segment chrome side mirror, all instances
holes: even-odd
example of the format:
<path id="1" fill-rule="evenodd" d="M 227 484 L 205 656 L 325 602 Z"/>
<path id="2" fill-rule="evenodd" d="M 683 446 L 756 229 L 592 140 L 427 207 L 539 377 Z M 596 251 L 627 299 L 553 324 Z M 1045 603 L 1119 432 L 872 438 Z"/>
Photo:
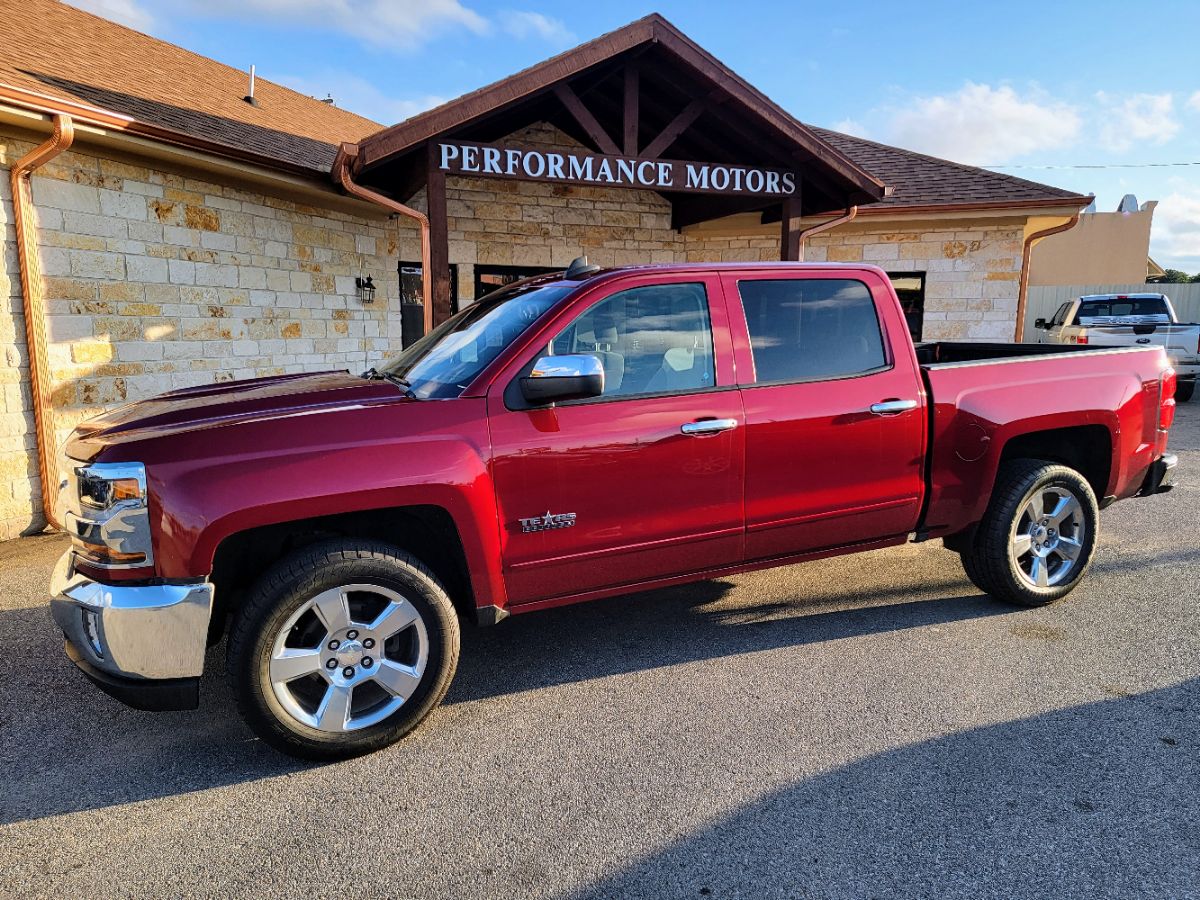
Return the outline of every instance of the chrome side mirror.
<path id="1" fill-rule="evenodd" d="M 537 361 L 529 375 L 521 379 L 522 394 L 527 402 L 536 405 L 545 405 L 553 402 L 601 396 L 604 389 L 604 371 L 600 358 L 585 354 L 542 357 Z"/>

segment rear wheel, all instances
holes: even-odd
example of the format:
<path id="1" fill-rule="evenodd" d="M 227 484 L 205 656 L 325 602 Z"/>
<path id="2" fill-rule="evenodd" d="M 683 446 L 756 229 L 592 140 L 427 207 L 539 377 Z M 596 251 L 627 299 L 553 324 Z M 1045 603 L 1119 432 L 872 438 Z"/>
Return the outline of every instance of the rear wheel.
<path id="1" fill-rule="evenodd" d="M 1014 460 L 1002 466 L 989 507 L 970 547 L 962 553 L 965 571 L 975 585 L 995 598 L 1027 606 L 1042 606 L 1061 598 L 1077 586 L 1093 557 L 1098 531 L 1098 508 L 1092 487 L 1075 469 L 1038 460 Z"/>
<path id="2" fill-rule="evenodd" d="M 1178 402 L 1187 402 L 1192 399 L 1194 392 L 1196 383 L 1193 378 L 1192 380 L 1182 381 L 1177 382 L 1175 398 Z"/>
<path id="3" fill-rule="evenodd" d="M 458 622 L 449 597 L 428 569 L 411 555 L 379 542 L 326 542 L 305 549 L 278 564 L 262 578 L 239 613 L 230 637 L 229 670 L 240 713 L 265 742 L 288 754 L 311 759 L 339 759 L 374 751 L 394 742 L 418 725 L 442 699 L 456 670 L 459 648 Z"/>

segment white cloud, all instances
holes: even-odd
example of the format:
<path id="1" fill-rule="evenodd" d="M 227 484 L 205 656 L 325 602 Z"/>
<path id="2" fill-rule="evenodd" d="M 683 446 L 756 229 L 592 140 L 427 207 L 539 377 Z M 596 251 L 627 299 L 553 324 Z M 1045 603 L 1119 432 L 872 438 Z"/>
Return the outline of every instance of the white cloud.
<path id="1" fill-rule="evenodd" d="M 1171 93 L 1157 94 L 1134 94 L 1120 99 L 1099 91 L 1095 96 L 1100 107 L 1098 114 L 1101 118 L 1099 129 L 1101 148 L 1112 152 L 1123 153 L 1137 146 L 1166 143 L 1176 136 L 1180 129 L 1180 123 L 1174 117 L 1174 101 Z M 1195 94 L 1189 104 L 1197 99 Z"/>
<path id="2" fill-rule="evenodd" d="M 401 50 L 411 50 L 448 31 L 463 29 L 479 34 L 487 33 L 491 26 L 485 18 L 457 0 L 165 0 L 164 4 L 187 14 L 228 19 L 263 19 L 288 25 L 337 30 L 369 44 Z"/>
<path id="3" fill-rule="evenodd" d="M 846 118 L 833 124 L 832 129 L 842 133 L 864 138 L 870 137 L 868 130 L 864 124 L 857 120 L 852 118 Z"/>
<path id="4" fill-rule="evenodd" d="M 155 23 L 153 15 L 135 0 L 68 0 L 70 5 L 126 26 L 145 32 L 150 30 Z"/>
<path id="5" fill-rule="evenodd" d="M 502 29 L 507 33 L 519 39 L 538 38 L 555 45 L 565 46 L 576 42 L 576 37 L 561 20 L 549 17 L 537 12 L 508 10 L 499 14 L 499 21 Z"/>
<path id="6" fill-rule="evenodd" d="M 1026 154 L 1070 145 L 1079 136 L 1082 122 L 1079 111 L 1073 106 L 1050 99 L 1037 92 L 1022 96 L 1009 86 L 995 87 L 967 82 L 957 93 L 914 98 L 902 107 L 887 109 L 886 139 L 908 148 L 970 164 L 999 164 Z"/>
<path id="7" fill-rule="evenodd" d="M 1196 112 L 1200 112 L 1200 91 L 1196 91 L 1191 95 L 1186 104 L 1189 109 Z"/>
<path id="8" fill-rule="evenodd" d="M 433 95 L 405 98 L 394 97 L 384 92 L 367 80 L 350 73 L 329 69 L 312 74 L 272 76 L 272 80 L 299 92 L 321 99 L 331 95 L 336 106 L 369 118 L 386 126 L 390 126 L 419 113 L 444 103 L 447 98 Z"/>
<path id="9" fill-rule="evenodd" d="M 1155 211 L 1153 223 L 1150 254 L 1161 265 L 1194 273 L 1200 271 L 1200 188 L 1173 192 L 1162 199 Z"/>

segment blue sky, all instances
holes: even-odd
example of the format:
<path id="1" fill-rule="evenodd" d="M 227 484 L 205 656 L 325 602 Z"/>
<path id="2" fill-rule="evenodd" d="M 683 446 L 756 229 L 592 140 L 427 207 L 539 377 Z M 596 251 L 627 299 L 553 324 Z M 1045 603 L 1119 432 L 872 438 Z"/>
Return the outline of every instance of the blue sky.
<path id="1" fill-rule="evenodd" d="M 71 0 L 77 4 L 241 69 L 255 63 L 259 75 L 389 124 L 497 79 L 655 10 L 801 120 L 977 165 L 1005 166 L 1005 172 L 1096 195 L 1100 210 L 1114 209 L 1125 192 L 1158 202 L 1151 251 L 1160 264 L 1200 272 L 1200 75 L 1193 61 L 1200 28 L 1200 3 L 1010 2 L 1005 4 L 952 2 L 744 2 L 728 4 L 610 0 L 600 3 L 479 2 L 458 0 Z"/>

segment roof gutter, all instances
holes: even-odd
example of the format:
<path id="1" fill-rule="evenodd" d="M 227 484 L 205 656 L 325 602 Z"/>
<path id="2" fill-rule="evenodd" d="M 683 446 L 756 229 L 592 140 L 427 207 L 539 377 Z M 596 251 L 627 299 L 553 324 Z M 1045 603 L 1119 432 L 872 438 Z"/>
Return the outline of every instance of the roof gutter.
<path id="1" fill-rule="evenodd" d="M 50 405 L 51 391 L 47 348 L 46 303 L 37 239 L 36 214 L 32 199 L 31 176 L 33 172 L 69 148 L 74 141 L 74 124 L 70 115 L 54 114 L 54 131 L 50 138 L 15 163 L 10 172 L 17 248 L 35 425 L 35 432 L 43 510 L 46 521 L 55 528 L 61 528 L 55 509 L 58 485 L 56 466 L 57 441 Z"/>
<path id="2" fill-rule="evenodd" d="M 1027 305 L 1027 296 L 1030 273 L 1030 264 L 1032 247 L 1035 242 L 1043 238 L 1066 231 L 1074 227 L 1079 221 L 1080 213 L 1076 212 L 1065 223 L 1032 233 L 1024 239 L 1015 326 L 1014 341 L 1018 343 L 1023 342 L 1024 334 L 1024 323 Z"/>
<path id="3" fill-rule="evenodd" d="M 856 218 L 858 211 L 858 206 L 849 206 L 844 214 L 833 219 L 806 228 L 799 234 L 799 252 L 798 257 L 800 261 L 804 261 L 805 249 L 808 238 L 835 228 Z"/>
<path id="4" fill-rule="evenodd" d="M 343 143 L 339 147 L 331 171 L 334 182 L 350 195 L 382 207 L 392 212 L 415 220 L 420 228 L 424 333 L 429 334 L 433 327 L 431 241 L 429 218 L 425 214 L 385 196 L 355 183 L 351 174 L 352 167 L 358 158 L 359 148 L 357 144 Z"/>

